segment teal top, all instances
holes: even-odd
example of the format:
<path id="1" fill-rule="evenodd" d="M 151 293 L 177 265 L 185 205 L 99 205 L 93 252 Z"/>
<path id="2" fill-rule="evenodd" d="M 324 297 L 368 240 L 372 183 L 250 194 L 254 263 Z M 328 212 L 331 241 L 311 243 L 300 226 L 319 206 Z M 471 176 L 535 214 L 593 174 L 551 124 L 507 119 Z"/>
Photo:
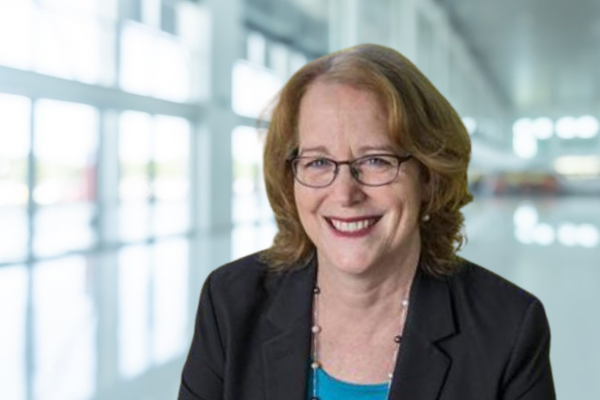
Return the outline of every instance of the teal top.
<path id="1" fill-rule="evenodd" d="M 317 368 L 317 374 L 318 396 L 320 400 L 386 400 L 388 392 L 388 383 L 376 384 L 355 384 L 342 381 L 335 378 L 326 373 L 322 368 Z M 309 389 L 307 399 L 311 399 L 312 393 L 313 373 L 311 368 L 308 389 Z"/>

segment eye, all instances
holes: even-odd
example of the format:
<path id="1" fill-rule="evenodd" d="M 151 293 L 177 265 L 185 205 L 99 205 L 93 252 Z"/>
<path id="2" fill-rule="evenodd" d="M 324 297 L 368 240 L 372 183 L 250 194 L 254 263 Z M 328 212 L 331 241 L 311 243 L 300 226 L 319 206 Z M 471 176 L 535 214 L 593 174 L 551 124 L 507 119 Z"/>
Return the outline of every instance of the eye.
<path id="1" fill-rule="evenodd" d="M 380 157 L 372 157 L 367 159 L 367 163 L 374 165 L 380 165 L 388 163 L 387 161 Z"/>
<path id="2" fill-rule="evenodd" d="M 311 159 L 304 160 L 302 164 L 301 164 L 303 168 L 308 169 L 326 169 L 330 168 L 332 164 L 331 160 L 330 160 L 326 158 L 318 158 L 314 159 L 315 158 Z"/>
<path id="3" fill-rule="evenodd" d="M 379 156 L 374 156 L 370 157 L 366 157 L 362 160 L 361 164 L 366 165 L 364 166 L 379 167 L 387 167 L 392 165 L 392 161 L 389 157 Z"/>

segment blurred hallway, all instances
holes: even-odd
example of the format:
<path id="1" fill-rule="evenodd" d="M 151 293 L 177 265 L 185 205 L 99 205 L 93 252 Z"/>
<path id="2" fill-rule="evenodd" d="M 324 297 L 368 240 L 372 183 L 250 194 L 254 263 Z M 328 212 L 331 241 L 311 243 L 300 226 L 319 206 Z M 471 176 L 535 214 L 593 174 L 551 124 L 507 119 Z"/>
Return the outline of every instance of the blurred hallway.
<path id="1" fill-rule="evenodd" d="M 600 3 L 593 0 L 560 1 L 392 0 L 5 0 L 0 3 L 0 400 L 175 400 L 184 358 L 189 346 L 200 289 L 208 273 L 221 264 L 269 246 L 277 230 L 262 182 L 262 129 L 269 124 L 265 108 L 287 79 L 307 62 L 328 53 L 360 43 L 379 43 L 399 50 L 417 65 L 457 110 L 472 138 L 473 154 L 468 177 L 476 200 L 465 208 L 468 243 L 460 254 L 529 290 L 543 301 L 552 329 L 551 353 L 558 399 L 593 400 L 600 398 L 600 347 L 594 345 L 600 326 L 600 76 Z"/>

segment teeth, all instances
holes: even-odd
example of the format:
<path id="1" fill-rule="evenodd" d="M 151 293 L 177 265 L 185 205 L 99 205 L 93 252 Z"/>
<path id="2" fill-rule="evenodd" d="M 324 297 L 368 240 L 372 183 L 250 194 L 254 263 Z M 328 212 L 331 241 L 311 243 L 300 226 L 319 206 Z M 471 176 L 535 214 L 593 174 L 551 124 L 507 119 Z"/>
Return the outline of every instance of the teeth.
<path id="1" fill-rule="evenodd" d="M 370 226 L 374 223 L 374 219 L 351 222 L 344 222 L 332 219 L 331 220 L 332 223 L 337 230 L 345 232 L 352 232 L 361 230 L 366 228 Z"/>

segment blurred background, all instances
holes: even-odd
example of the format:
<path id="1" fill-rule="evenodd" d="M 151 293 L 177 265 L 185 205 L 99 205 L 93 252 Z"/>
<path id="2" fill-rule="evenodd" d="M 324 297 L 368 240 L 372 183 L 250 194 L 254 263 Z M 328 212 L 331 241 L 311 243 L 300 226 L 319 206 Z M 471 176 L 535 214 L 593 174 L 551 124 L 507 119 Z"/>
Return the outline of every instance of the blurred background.
<path id="1" fill-rule="evenodd" d="M 461 254 L 530 290 L 545 304 L 553 335 L 551 354 L 559 399 L 586 400 L 600 399 L 600 347 L 595 343 L 600 322 L 600 5 L 596 0 L 222 0 L 0 0 L 0 400 L 175 400 L 182 366 L 189 346 L 200 288 L 207 274 L 223 263 L 269 246 L 276 230 L 261 178 L 261 134 L 256 128 L 262 110 L 292 73 L 308 61 L 335 50 L 368 41 L 394 47 L 415 62 L 457 109 L 472 137 L 473 157 L 469 175 L 475 201 L 466 208 L 468 243 Z"/>

